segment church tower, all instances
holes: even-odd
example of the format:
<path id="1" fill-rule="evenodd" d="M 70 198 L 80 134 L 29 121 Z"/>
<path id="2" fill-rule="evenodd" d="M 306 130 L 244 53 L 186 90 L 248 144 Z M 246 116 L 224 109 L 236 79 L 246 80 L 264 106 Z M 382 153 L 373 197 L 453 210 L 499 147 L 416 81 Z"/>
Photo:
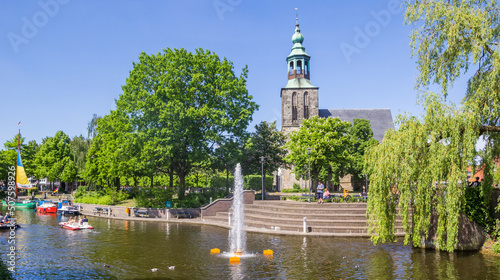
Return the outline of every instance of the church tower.
<path id="1" fill-rule="evenodd" d="M 304 37 L 300 32 L 299 24 L 297 17 L 296 22 L 295 32 L 292 37 L 293 46 L 290 55 L 286 58 L 287 64 L 287 73 L 288 81 L 286 86 L 281 89 L 282 113 L 282 130 L 285 134 L 298 129 L 301 125 L 303 120 L 314 116 L 318 116 L 318 87 L 313 86 L 310 81 L 310 57 L 306 52 L 302 44 Z"/>

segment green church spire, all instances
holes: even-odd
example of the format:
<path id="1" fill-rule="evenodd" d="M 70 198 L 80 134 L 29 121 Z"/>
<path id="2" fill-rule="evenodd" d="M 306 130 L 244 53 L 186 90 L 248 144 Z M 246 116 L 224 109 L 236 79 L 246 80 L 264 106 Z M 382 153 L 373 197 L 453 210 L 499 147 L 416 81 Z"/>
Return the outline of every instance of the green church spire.
<path id="1" fill-rule="evenodd" d="M 302 44 L 304 40 L 304 36 L 300 32 L 299 24 L 297 15 L 296 19 L 295 32 L 292 37 L 293 46 L 290 53 L 287 58 L 288 74 L 288 82 L 285 88 L 304 88 L 315 87 L 309 82 L 310 76 L 310 56 L 305 52 L 305 48 Z"/>

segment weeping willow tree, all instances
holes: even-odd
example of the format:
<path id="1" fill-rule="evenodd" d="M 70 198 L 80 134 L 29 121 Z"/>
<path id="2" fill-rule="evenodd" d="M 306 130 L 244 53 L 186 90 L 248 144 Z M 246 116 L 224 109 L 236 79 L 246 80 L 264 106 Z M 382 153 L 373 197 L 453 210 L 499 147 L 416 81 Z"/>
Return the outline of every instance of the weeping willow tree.
<path id="1" fill-rule="evenodd" d="M 480 155 L 485 177 L 480 191 L 487 201 L 492 185 L 492 159 L 498 155 L 498 139 L 500 111 L 500 61 L 499 46 L 500 30 L 499 19 L 500 11 L 496 1 L 475 1 L 471 0 L 451 1 L 422 0 L 418 1 L 406 1 L 406 23 L 415 25 L 410 45 L 418 62 L 419 76 L 417 80 L 417 89 L 424 89 L 431 84 L 438 84 L 442 90 L 441 94 L 427 93 L 423 95 L 424 115 L 420 118 L 408 115 L 398 116 L 396 129 L 387 132 L 382 143 L 372 148 L 366 155 L 365 164 L 370 177 L 370 200 L 368 206 L 369 227 L 374 243 L 395 240 L 394 230 L 397 214 L 401 217 L 406 234 L 404 243 L 419 246 L 422 236 L 428 236 L 432 215 L 437 216 L 436 248 L 451 251 L 456 247 L 460 216 L 463 211 L 467 166 L 474 163 L 476 156 Z M 446 101 L 449 89 L 457 79 L 466 73 L 471 75 L 465 96 L 460 106 L 449 105 Z M 483 151 L 476 151 L 476 143 L 481 136 L 487 142 Z"/>

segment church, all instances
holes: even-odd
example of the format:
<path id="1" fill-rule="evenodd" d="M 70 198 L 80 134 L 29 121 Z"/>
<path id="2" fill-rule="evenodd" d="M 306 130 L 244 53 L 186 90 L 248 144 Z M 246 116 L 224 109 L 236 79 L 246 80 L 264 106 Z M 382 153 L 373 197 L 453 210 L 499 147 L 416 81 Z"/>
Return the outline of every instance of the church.
<path id="1" fill-rule="evenodd" d="M 318 116 L 322 118 L 338 118 L 343 121 L 347 121 L 351 122 L 356 118 L 369 120 L 374 136 L 377 141 L 381 142 L 387 129 L 394 129 L 393 119 L 390 109 L 319 109 L 319 87 L 314 86 L 310 80 L 311 75 L 310 62 L 311 57 L 306 53 L 303 45 L 304 37 L 300 32 L 298 18 L 296 22 L 295 32 L 292 37 L 292 41 L 293 45 L 290 53 L 286 59 L 288 72 L 287 73 L 288 81 L 285 87 L 281 89 L 280 95 L 282 108 L 281 117 L 282 131 L 286 135 L 293 131 L 298 130 L 301 125 L 303 120 L 311 117 Z M 291 189 L 294 183 L 299 183 L 303 189 L 305 186 L 305 182 L 296 180 L 292 170 L 286 169 L 280 169 L 278 173 L 279 189 Z M 340 179 L 340 188 L 352 190 L 356 188 L 353 184 L 351 174 L 345 177 Z M 332 190 L 339 190 L 339 186 L 332 186 L 330 182 L 325 185 Z"/>

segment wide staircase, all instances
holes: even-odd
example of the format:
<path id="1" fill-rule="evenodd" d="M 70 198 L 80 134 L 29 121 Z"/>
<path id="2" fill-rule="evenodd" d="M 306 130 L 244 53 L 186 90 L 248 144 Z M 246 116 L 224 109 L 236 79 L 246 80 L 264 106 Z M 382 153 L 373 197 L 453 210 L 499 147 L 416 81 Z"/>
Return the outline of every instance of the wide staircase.
<path id="1" fill-rule="evenodd" d="M 254 201 L 254 204 L 245 204 L 245 222 L 248 230 L 257 229 L 263 229 L 280 233 L 304 233 L 304 218 L 306 218 L 306 232 L 310 234 L 336 236 L 368 236 L 368 228 L 366 214 L 367 203 L 327 203 L 323 204 L 289 201 Z M 227 225 L 229 220 L 229 212 L 218 212 L 216 216 L 204 216 L 203 219 L 208 222 Z M 400 220 L 396 220 L 396 231 L 397 235 L 405 235 Z"/>

